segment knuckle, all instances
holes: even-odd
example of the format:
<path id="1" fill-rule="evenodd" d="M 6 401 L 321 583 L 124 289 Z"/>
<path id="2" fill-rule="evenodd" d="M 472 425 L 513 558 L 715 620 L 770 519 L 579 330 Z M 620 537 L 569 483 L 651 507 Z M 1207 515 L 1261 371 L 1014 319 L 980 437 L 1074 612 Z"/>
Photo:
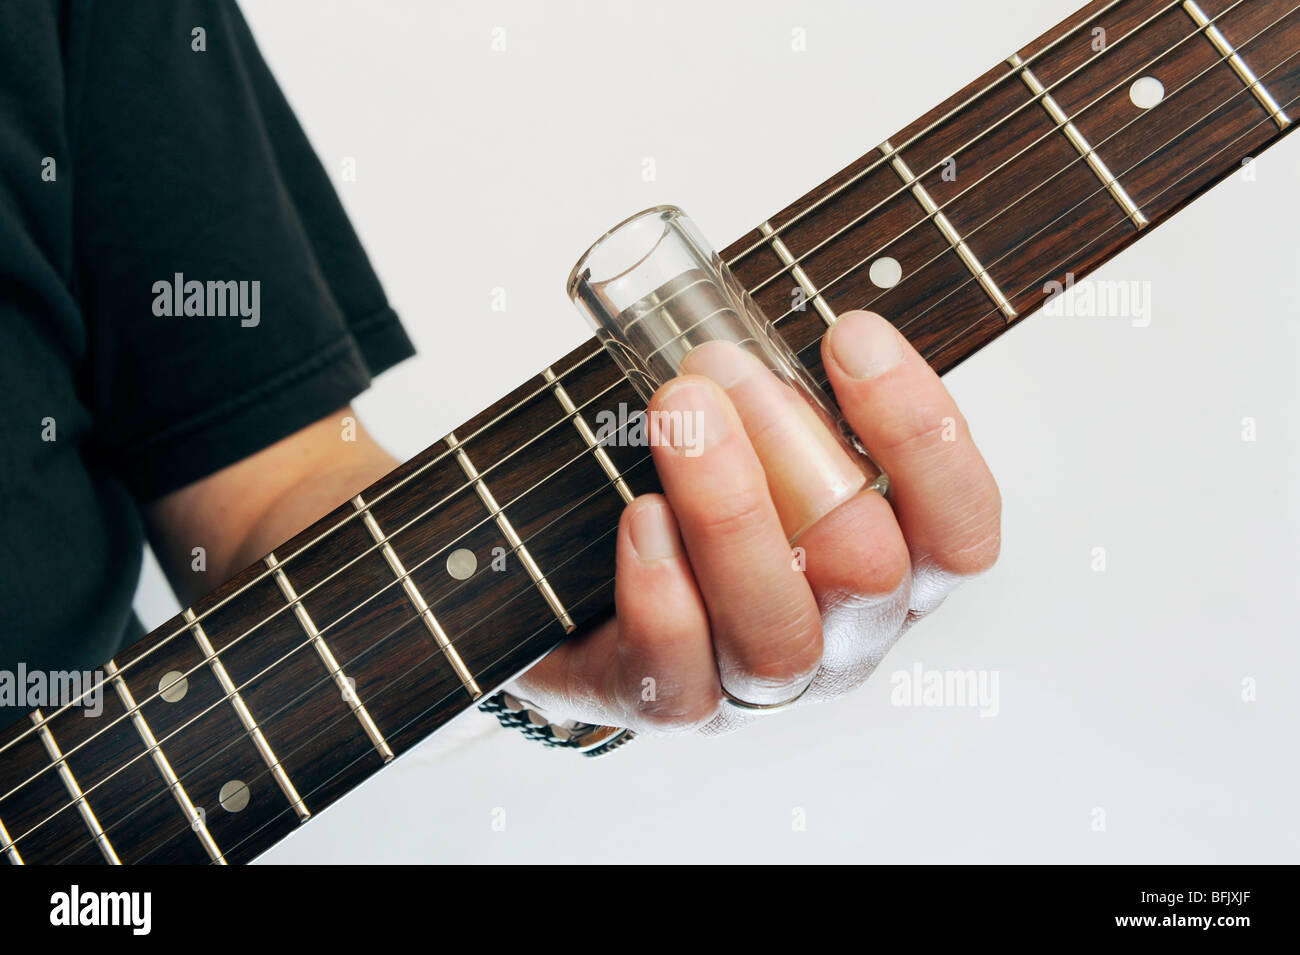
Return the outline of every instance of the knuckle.
<path id="1" fill-rule="evenodd" d="M 993 567 L 1000 553 L 1001 534 L 996 520 L 991 526 L 983 528 L 976 532 L 956 546 L 945 549 L 942 561 L 943 566 L 954 573 L 964 576 L 974 576 L 984 573 Z"/>
<path id="2" fill-rule="evenodd" d="M 772 507 L 765 488 L 746 488 L 726 497 L 701 502 L 688 508 L 683 521 L 690 524 L 706 541 L 722 543 L 758 538 L 773 518 Z"/>
<path id="3" fill-rule="evenodd" d="M 798 611 L 788 621 L 764 628 L 761 640 L 750 639 L 738 641 L 724 682 L 731 693 L 752 692 L 761 696 L 775 694 L 773 701 L 754 697 L 753 702 L 769 702 L 781 700 L 781 694 L 796 686 L 801 687 L 816 670 L 822 655 L 822 627 L 819 613 L 814 608 L 813 612 Z"/>
<path id="4" fill-rule="evenodd" d="M 988 571 L 995 563 L 1000 553 L 1001 539 L 1001 517 L 1000 496 L 995 483 L 990 480 L 987 487 L 978 489 L 971 496 L 971 503 L 957 511 L 958 515 L 944 532 L 941 545 L 933 555 L 946 570 L 964 576 L 974 576 Z"/>
<path id="5" fill-rule="evenodd" d="M 874 551 L 860 566 L 858 592 L 864 596 L 881 596 L 895 593 L 904 586 L 911 572 L 911 558 L 906 546 L 900 538 L 897 543 L 882 546 Z"/>
<path id="6" fill-rule="evenodd" d="M 719 700 L 716 694 L 707 694 L 700 692 L 684 692 L 670 697 L 647 701 L 638 700 L 632 709 L 635 718 L 630 721 L 656 733 L 671 734 L 691 732 L 707 724 L 717 713 Z"/>
<path id="7" fill-rule="evenodd" d="M 946 454 L 956 449 L 967 432 L 967 426 L 963 417 L 953 409 L 929 405 L 903 405 L 880 421 L 875 450 L 885 455 L 908 456 Z"/>

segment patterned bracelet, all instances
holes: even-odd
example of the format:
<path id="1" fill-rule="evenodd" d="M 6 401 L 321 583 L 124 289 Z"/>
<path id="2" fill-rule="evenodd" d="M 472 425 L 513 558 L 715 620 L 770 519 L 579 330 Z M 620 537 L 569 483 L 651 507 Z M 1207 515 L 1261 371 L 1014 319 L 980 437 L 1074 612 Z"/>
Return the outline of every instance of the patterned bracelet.
<path id="1" fill-rule="evenodd" d="M 588 757 L 604 755 L 620 747 L 634 738 L 636 734 L 630 729 L 598 725 L 577 721 L 551 722 L 527 702 L 500 691 L 478 705 L 480 710 L 496 717 L 503 727 L 520 730 L 527 739 L 539 741 L 549 747 L 573 749 Z"/>

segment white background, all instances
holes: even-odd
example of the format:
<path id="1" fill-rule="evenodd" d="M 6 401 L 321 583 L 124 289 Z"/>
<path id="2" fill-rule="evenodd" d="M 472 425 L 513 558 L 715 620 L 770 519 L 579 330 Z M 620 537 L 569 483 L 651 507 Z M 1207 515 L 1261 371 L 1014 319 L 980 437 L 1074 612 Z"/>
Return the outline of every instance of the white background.
<path id="1" fill-rule="evenodd" d="M 946 378 L 1003 488 L 1005 545 L 999 565 L 905 637 L 865 688 L 833 705 L 803 708 L 726 739 L 640 740 L 603 761 L 548 751 L 466 716 L 484 738 L 449 751 L 435 740 L 413 752 L 262 858 L 269 862 L 856 861 L 1296 862 L 1300 852 L 1296 805 L 1300 431 L 1297 359 L 1299 136 L 1261 157 L 1253 183 L 1236 176 L 1095 275 L 1150 283 L 1153 319 L 1032 317 Z M 572 261 L 602 231 L 631 212 L 662 201 L 683 205 L 720 249 L 1072 11 L 1078 0 L 847 2 L 448 3 L 246 0 L 243 6 L 266 55 L 330 172 L 421 355 L 386 375 L 358 404 L 368 425 L 397 455 L 410 456 L 577 344 L 587 334 L 562 292 Z M 998 671 L 1000 714 L 891 706 L 889 675 L 919 662 L 926 668 Z M 138 599 L 147 626 L 160 624 L 176 607 L 151 569 Z M 507 289 L 508 312 L 489 309 L 495 286 Z M 806 30 L 807 53 L 791 52 L 794 28 Z M 342 182 L 344 157 L 356 158 L 357 181 Z M 495 27 L 506 30 L 507 52 L 490 50 Z M 1258 440 L 1241 440 L 1245 417 L 1257 421 Z M 657 181 L 642 181 L 643 158 L 654 157 Z M 1257 701 L 1243 701 L 1244 679 L 1257 680 Z M 1095 547 L 1105 547 L 1106 571 L 1092 570 Z"/>

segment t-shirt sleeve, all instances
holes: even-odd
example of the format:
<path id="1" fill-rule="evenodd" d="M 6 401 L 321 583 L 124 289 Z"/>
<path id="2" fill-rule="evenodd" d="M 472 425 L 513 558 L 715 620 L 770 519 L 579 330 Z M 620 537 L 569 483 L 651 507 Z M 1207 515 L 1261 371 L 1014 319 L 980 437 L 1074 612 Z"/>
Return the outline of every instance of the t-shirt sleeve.
<path id="1" fill-rule="evenodd" d="M 96 447 L 141 499 L 155 498 L 242 459 L 347 404 L 379 372 L 414 353 L 324 170 L 260 54 L 237 6 L 224 0 L 173 0 L 167 3 L 102 2 L 73 5 L 68 37 L 68 99 L 74 166 L 76 283 L 88 334 L 83 386 L 95 420 Z"/>

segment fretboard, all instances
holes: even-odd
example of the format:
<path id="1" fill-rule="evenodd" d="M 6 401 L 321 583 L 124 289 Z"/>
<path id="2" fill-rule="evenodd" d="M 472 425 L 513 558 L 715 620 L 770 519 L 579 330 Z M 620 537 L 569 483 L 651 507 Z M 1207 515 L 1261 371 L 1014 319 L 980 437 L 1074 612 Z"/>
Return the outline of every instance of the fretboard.
<path id="1" fill-rule="evenodd" d="M 659 489 L 647 447 L 625 436 L 642 402 L 593 338 L 119 655 L 105 668 L 104 714 L 87 720 L 79 708 L 46 712 L 0 732 L 0 851 L 12 862 L 246 862 L 585 626 L 612 613 L 615 534 L 621 509 L 632 496 Z M 940 373 L 950 369 L 1036 310 L 1053 289 L 1082 277 L 1289 131 L 1300 86 L 1300 0 L 1096 0 L 726 248 L 721 255 L 816 378 L 824 380 L 817 347 L 829 323 L 846 310 L 867 307 L 889 317 Z M 1160 101 L 1142 100 L 1152 83 L 1159 80 Z"/>

